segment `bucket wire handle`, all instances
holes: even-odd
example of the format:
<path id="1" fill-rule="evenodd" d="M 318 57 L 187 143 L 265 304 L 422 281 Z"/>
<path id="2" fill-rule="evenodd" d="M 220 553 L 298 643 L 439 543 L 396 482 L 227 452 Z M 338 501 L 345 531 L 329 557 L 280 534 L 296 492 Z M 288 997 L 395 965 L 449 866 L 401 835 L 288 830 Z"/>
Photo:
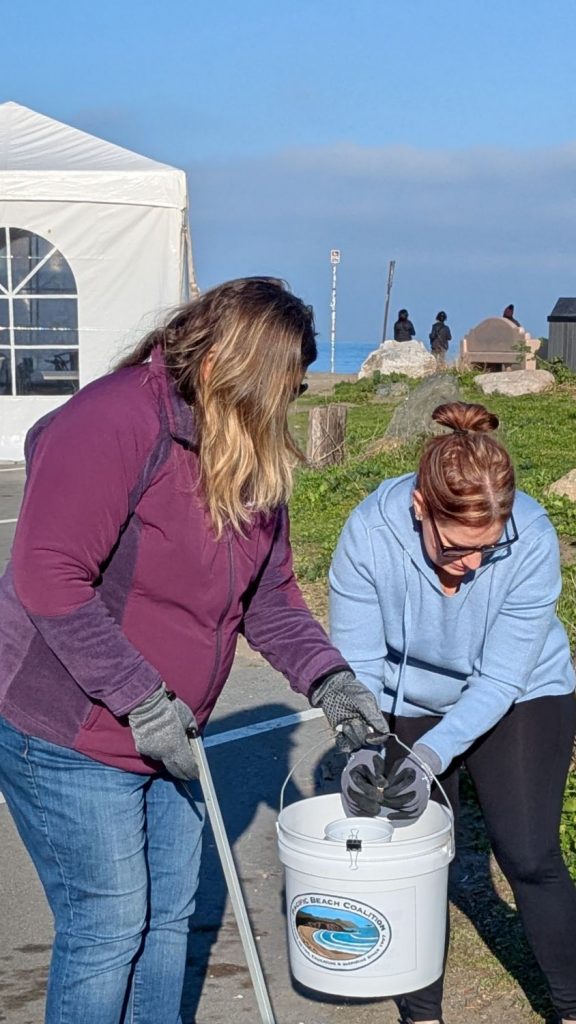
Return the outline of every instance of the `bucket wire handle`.
<path id="1" fill-rule="evenodd" d="M 450 853 L 452 857 L 455 852 L 455 837 L 454 814 L 453 808 L 444 788 L 437 777 L 431 770 L 428 764 L 421 759 L 414 751 L 414 750 L 401 741 L 396 733 L 390 733 L 388 738 L 394 738 L 398 745 L 404 748 L 410 755 L 422 768 L 428 776 L 432 778 L 433 782 L 440 791 L 445 801 L 450 814 L 451 824 L 451 844 Z"/>
<path id="2" fill-rule="evenodd" d="M 316 750 L 326 742 L 326 737 L 324 737 L 311 747 L 298 759 L 289 772 L 285 779 L 280 792 L 280 813 L 282 813 L 284 806 L 284 797 L 286 788 L 296 769 Z"/>
<path id="3" fill-rule="evenodd" d="M 429 777 L 431 776 L 433 781 L 440 791 L 445 801 L 447 807 L 450 813 L 451 829 L 451 837 L 450 856 L 453 857 L 455 852 L 455 837 L 454 814 L 453 808 L 444 788 L 438 778 L 431 770 L 429 766 L 408 746 L 394 733 L 387 734 L 386 741 L 389 737 L 395 739 L 399 746 L 406 750 L 422 768 Z M 282 813 L 284 806 L 284 797 L 286 788 L 296 769 L 316 750 L 325 743 L 325 736 L 320 741 L 316 743 L 305 752 L 296 762 L 291 769 L 283 783 L 280 793 L 280 813 Z"/>

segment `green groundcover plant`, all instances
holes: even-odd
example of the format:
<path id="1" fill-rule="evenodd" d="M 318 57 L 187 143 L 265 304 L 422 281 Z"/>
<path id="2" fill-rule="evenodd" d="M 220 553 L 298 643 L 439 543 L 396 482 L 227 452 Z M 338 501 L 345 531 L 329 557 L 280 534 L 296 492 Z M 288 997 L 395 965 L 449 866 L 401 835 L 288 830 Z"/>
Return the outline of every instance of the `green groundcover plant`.
<path id="1" fill-rule="evenodd" d="M 392 379 L 380 377 L 337 386 L 337 393 L 326 399 L 315 399 L 313 395 L 297 405 L 292 424 L 293 432 L 303 446 L 306 437 L 307 408 L 325 401 L 345 401 L 348 405 L 348 417 L 345 461 L 341 464 L 320 470 L 304 467 L 298 471 L 291 506 L 292 534 L 297 574 L 302 584 L 324 581 L 339 534 L 350 511 L 385 478 L 414 470 L 418 463 L 421 441 L 403 445 L 379 445 L 397 402 L 376 402 L 377 386 Z M 548 393 L 510 398 L 498 395 L 486 397 L 478 390 L 470 373 L 457 375 L 465 399 L 483 403 L 497 414 L 500 420 L 500 437 L 511 453 L 517 472 L 518 486 L 544 505 L 559 535 L 563 556 L 563 591 L 559 604 L 559 614 L 568 632 L 573 654 L 576 649 L 576 502 L 548 492 L 549 485 L 576 467 L 576 377 L 555 364 L 557 386 Z M 576 763 L 567 785 L 562 824 L 563 849 L 572 873 L 576 878 Z M 394 381 L 403 379 L 395 374 Z"/>

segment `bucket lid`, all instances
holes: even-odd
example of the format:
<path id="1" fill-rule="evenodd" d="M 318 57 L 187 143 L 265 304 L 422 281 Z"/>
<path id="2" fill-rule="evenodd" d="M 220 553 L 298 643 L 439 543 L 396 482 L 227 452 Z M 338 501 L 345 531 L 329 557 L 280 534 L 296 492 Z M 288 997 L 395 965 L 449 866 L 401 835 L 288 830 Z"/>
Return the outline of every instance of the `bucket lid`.
<path id="1" fill-rule="evenodd" d="M 327 824 L 324 830 L 325 838 L 330 841 L 347 843 L 351 841 L 371 844 L 390 843 L 394 829 L 393 825 L 385 819 L 377 818 L 363 818 L 357 817 L 353 819 L 349 818 L 338 819 Z"/>

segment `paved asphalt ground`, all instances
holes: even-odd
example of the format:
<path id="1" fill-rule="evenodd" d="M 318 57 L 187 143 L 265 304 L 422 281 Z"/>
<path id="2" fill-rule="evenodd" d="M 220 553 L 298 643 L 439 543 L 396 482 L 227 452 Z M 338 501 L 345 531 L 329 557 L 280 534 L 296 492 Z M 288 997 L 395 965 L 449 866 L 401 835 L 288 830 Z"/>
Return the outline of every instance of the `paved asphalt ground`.
<path id="1" fill-rule="evenodd" d="M 286 793 L 287 801 L 336 788 L 337 767 L 328 730 L 321 717 L 306 717 L 296 724 L 283 724 L 285 717 L 308 710 L 307 701 L 291 692 L 286 681 L 243 646 L 213 718 L 210 733 L 226 734 L 239 729 L 241 734 L 220 737 L 224 741 L 207 750 L 270 991 L 278 1024 L 393 1024 L 398 1018 L 391 1001 L 348 1002 L 327 1000 L 297 989 L 290 979 L 283 901 L 283 871 L 277 857 L 275 826 L 282 783 L 299 758 L 305 757 Z M 51 917 L 41 888 L 4 803 L 0 803 L 0 1021 L 9 1024 L 42 1024 L 43 1001 L 52 937 Z M 183 1016 L 184 1024 L 222 1024 L 233 1016 L 237 1023 L 257 1024 L 260 1019 L 235 922 L 227 897 L 214 841 L 208 829 L 200 893 L 192 926 Z M 0 570 L 7 560 L 22 494 L 24 469 L 0 463 Z M 251 736 L 248 730 L 256 723 L 276 720 L 281 727 Z"/>

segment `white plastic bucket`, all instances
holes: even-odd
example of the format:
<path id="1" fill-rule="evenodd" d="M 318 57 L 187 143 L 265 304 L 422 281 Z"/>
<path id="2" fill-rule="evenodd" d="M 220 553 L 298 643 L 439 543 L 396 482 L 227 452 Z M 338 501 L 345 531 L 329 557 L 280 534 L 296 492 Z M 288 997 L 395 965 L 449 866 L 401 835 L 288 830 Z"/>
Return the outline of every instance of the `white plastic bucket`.
<path id="1" fill-rule="evenodd" d="M 420 989 L 437 979 L 442 973 L 446 925 L 448 866 L 454 855 L 451 809 L 431 801 L 418 822 L 378 838 L 373 836 L 350 844 L 350 830 L 359 819 L 344 819 L 348 832 L 338 837 L 325 838 L 331 826 L 342 826 L 342 806 L 340 794 L 308 798 L 282 809 L 277 822 L 279 857 L 285 868 L 289 956 L 292 973 L 300 983 L 316 991 L 352 998 L 402 995 Z"/>

